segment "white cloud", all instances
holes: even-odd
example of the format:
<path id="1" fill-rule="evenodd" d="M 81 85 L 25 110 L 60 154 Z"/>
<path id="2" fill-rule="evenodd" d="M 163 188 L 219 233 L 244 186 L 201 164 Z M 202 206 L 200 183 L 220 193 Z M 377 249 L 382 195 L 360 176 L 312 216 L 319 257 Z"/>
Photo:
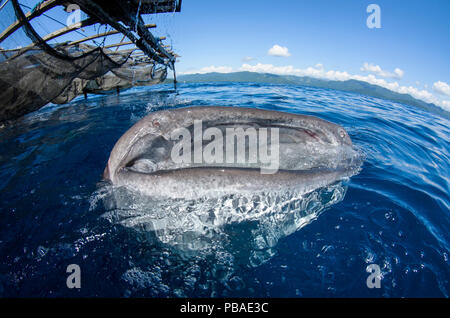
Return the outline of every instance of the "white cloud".
<path id="1" fill-rule="evenodd" d="M 281 75 L 287 75 L 308 76 L 320 78 L 325 78 L 331 80 L 346 80 L 351 79 L 351 75 L 346 72 L 334 71 L 325 71 L 322 64 L 317 64 L 313 67 L 309 67 L 305 69 L 294 68 L 294 67 L 290 65 L 286 66 L 275 66 L 271 64 L 264 64 L 258 63 L 256 65 L 244 64 L 240 68 L 241 71 L 246 71 L 264 73 L 271 73 Z"/>
<path id="2" fill-rule="evenodd" d="M 179 72 L 180 75 L 187 74 L 201 74 L 213 72 L 222 73 L 229 73 L 233 71 L 232 67 L 228 66 L 216 66 L 213 65 L 205 67 L 195 70 L 191 70 L 183 72 Z"/>
<path id="3" fill-rule="evenodd" d="M 196 70 L 182 72 L 179 74 L 188 74 L 216 72 L 221 73 L 228 73 L 236 71 L 246 71 L 262 73 L 269 73 L 281 75 L 286 75 L 307 76 L 321 79 L 343 81 L 352 79 L 361 81 L 380 86 L 398 93 L 404 94 L 408 94 L 417 99 L 437 105 L 450 112 L 450 101 L 437 97 L 432 93 L 425 89 L 421 89 L 411 86 L 401 86 L 397 81 L 391 82 L 382 78 L 378 78 L 373 74 L 364 75 L 352 74 L 345 71 L 329 70 L 325 70 L 324 66 L 320 63 L 313 66 L 302 69 L 293 67 L 292 65 L 280 66 L 275 66 L 271 64 L 265 64 L 259 63 L 252 65 L 245 63 L 238 69 L 234 69 L 229 66 L 215 66 L 213 65 Z M 433 89 L 442 94 L 450 96 L 450 85 L 444 82 L 439 81 L 433 84 Z"/>
<path id="4" fill-rule="evenodd" d="M 395 68 L 394 70 L 394 74 L 398 77 L 397 78 L 401 79 L 403 77 L 404 73 L 404 71 L 398 68 Z"/>
<path id="5" fill-rule="evenodd" d="M 364 72 L 369 72 L 377 75 L 381 77 L 397 79 L 401 79 L 404 75 L 404 71 L 399 68 L 395 68 L 393 72 L 386 71 L 382 69 L 379 65 L 375 65 L 367 62 L 363 64 L 363 66 L 359 69 Z"/>
<path id="6" fill-rule="evenodd" d="M 255 60 L 255 58 L 250 56 L 247 56 L 243 58 L 242 61 L 245 62 L 249 62 Z"/>
<path id="7" fill-rule="evenodd" d="M 288 57 L 291 55 L 287 47 L 283 47 L 277 44 L 276 44 L 268 50 L 268 54 L 272 56 L 284 57 Z"/>
<path id="8" fill-rule="evenodd" d="M 317 64 L 313 67 L 309 67 L 304 69 L 296 68 L 290 65 L 286 66 L 275 66 L 271 64 L 264 64 L 258 63 L 254 65 L 243 64 L 239 70 L 242 71 L 258 72 L 263 73 L 271 73 L 281 75 L 285 75 L 308 76 L 322 79 L 343 81 L 352 79 L 365 82 L 383 87 L 398 93 L 408 94 L 417 99 L 440 106 L 450 112 L 450 101 L 440 99 L 427 90 L 423 90 L 410 86 L 402 86 L 397 82 L 389 82 L 385 79 L 379 78 L 372 74 L 364 75 L 360 75 L 350 74 L 344 71 L 329 70 L 325 70 L 322 64 Z M 436 85 L 439 87 L 444 86 L 441 84 Z"/>
<path id="9" fill-rule="evenodd" d="M 444 95 L 450 96 L 450 85 L 445 82 L 440 81 L 433 83 L 433 89 L 437 92 Z"/>
<path id="10" fill-rule="evenodd" d="M 450 101 L 446 100 L 444 100 L 443 99 L 442 104 L 441 106 L 448 111 L 450 111 Z"/>

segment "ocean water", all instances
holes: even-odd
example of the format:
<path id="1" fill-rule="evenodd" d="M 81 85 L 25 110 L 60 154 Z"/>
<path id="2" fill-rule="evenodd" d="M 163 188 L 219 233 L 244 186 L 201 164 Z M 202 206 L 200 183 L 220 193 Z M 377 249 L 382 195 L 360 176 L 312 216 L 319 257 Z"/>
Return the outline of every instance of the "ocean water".
<path id="1" fill-rule="evenodd" d="M 176 94 L 170 85 L 131 89 L 118 95 L 91 96 L 86 100 L 80 97 L 69 104 L 60 106 L 49 105 L 0 130 L 0 296 L 7 297 L 231 297 L 448 297 L 450 290 L 449 244 L 450 120 L 410 106 L 351 93 L 309 87 L 245 83 L 179 84 Z M 365 157 L 361 171 L 351 178 L 297 197 L 292 192 L 276 197 L 224 198 L 218 201 L 178 202 L 156 202 L 123 189 L 116 189 L 102 180 L 102 174 L 111 150 L 118 138 L 138 120 L 153 111 L 195 105 L 243 106 L 313 115 L 341 125 L 347 130 L 355 147 Z M 68 264 L 78 264 L 81 270 L 81 289 L 69 289 L 66 284 Z M 380 288 L 368 288 L 366 267 L 371 264 L 379 265 Z M 205 214 L 223 218 L 220 224 L 211 224 Z"/>

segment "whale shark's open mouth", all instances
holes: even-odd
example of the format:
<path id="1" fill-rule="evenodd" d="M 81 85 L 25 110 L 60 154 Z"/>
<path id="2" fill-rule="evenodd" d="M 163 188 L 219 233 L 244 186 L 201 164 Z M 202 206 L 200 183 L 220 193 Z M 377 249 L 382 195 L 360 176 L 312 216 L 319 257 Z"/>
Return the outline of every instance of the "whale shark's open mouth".
<path id="1" fill-rule="evenodd" d="M 106 167 L 104 177 L 116 185 L 123 185 L 155 197 L 190 198 L 248 192 L 288 189 L 302 190 L 307 192 L 354 174 L 358 171 L 361 163 L 359 154 L 353 149 L 350 138 L 345 130 L 340 126 L 312 116 L 297 115 L 274 111 L 231 107 L 188 107 L 152 113 L 145 117 L 126 132 L 115 145 Z"/>
<path id="2" fill-rule="evenodd" d="M 312 221 L 323 211 L 344 198 L 346 187 L 340 180 L 358 173 L 362 162 L 361 154 L 353 149 L 350 138 L 342 127 L 315 117 L 255 109 L 228 107 L 188 107 L 151 113 L 133 126 L 119 139 L 111 153 L 104 175 L 114 186 L 106 185 L 104 193 L 99 194 L 108 210 L 103 216 L 114 223 L 118 223 L 142 233 L 150 240 L 154 238 L 184 254 L 219 251 L 229 245 L 239 244 L 241 257 L 249 261 L 250 266 L 257 266 L 273 256 L 272 249 L 279 239 L 296 231 Z"/>

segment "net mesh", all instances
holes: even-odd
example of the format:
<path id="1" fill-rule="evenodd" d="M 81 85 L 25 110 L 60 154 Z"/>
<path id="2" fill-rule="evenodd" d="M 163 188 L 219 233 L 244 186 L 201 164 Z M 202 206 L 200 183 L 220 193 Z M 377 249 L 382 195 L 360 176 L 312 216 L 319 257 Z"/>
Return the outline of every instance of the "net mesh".
<path id="1" fill-rule="evenodd" d="M 10 0 L 0 11 L 0 26 L 4 30 L 17 21 L 23 22 L 21 26 L 0 44 L 0 122 L 12 120 L 38 109 L 50 102 L 61 104 L 69 102 L 78 95 L 85 93 L 102 93 L 129 88 L 138 85 L 151 85 L 164 81 L 167 75 L 167 65 L 158 65 L 148 58 L 139 58 L 131 56 L 133 50 L 116 51 L 81 43 L 74 45 L 68 43 L 56 44 L 49 44 L 40 37 L 25 16 L 17 0 Z"/>

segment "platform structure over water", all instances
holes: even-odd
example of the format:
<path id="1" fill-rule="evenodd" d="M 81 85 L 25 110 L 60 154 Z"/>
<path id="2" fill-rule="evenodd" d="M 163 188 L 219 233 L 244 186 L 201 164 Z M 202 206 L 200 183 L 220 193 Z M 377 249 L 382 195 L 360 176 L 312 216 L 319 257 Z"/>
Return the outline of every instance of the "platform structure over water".
<path id="1" fill-rule="evenodd" d="M 73 0 L 69 1 L 57 0 L 36 1 L 18 0 L 2 0 L 0 7 L 0 122 L 12 120 L 39 109 L 50 102 L 60 104 L 68 102 L 79 95 L 91 93 L 99 94 L 126 89 L 134 86 L 153 85 L 166 80 L 168 69 L 174 71 L 174 80 L 176 84 L 175 63 L 178 56 L 171 50 L 169 45 L 164 45 L 165 37 L 156 37 L 151 31 L 157 25 L 144 22 L 143 15 L 176 12 L 181 10 L 181 0 Z M 35 2 L 32 7 L 29 2 Z M 70 24 L 69 17 L 73 20 Z"/>

